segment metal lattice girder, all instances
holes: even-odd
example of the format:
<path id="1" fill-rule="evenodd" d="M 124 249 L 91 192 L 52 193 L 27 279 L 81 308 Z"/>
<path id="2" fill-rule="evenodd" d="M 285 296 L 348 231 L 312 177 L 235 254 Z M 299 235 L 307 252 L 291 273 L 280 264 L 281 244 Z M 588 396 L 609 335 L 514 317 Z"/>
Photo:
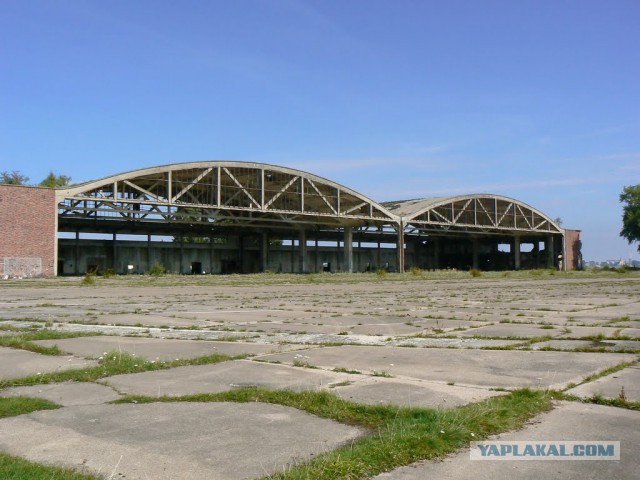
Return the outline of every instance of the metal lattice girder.
<path id="1" fill-rule="evenodd" d="M 503 196 L 484 194 L 436 198 L 394 202 L 388 202 L 384 204 L 393 213 L 401 217 L 409 229 L 438 232 L 449 231 L 496 233 L 509 231 L 516 232 L 543 233 L 562 233 L 560 226 L 547 216 L 534 208 L 522 202 Z"/>
<path id="2" fill-rule="evenodd" d="M 106 220 L 234 225 L 273 225 L 288 223 L 345 226 L 358 226 L 370 224 L 396 223 L 398 219 L 384 207 L 363 195 L 339 184 L 302 171 L 264 164 L 230 161 L 210 161 L 167 165 L 128 172 L 64 189 L 56 190 L 60 220 L 102 219 Z"/>

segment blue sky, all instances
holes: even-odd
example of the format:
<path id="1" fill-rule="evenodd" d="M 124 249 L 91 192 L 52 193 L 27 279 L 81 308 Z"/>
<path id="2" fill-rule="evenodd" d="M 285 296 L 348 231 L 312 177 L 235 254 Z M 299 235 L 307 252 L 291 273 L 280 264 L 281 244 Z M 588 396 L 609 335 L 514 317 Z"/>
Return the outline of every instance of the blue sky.
<path id="1" fill-rule="evenodd" d="M 0 170 L 19 170 L 36 182 L 52 170 L 83 181 L 137 168 L 191 160 L 232 159 L 279 164 L 313 172 L 349 186 L 379 201 L 467 193 L 494 193 L 515 197 L 563 221 L 564 227 L 583 229 L 584 259 L 639 258 L 637 247 L 619 238 L 622 208 L 617 199 L 624 185 L 640 184 L 640 3 L 636 0 L 580 1 L 286 0 L 167 1 L 163 0 L 1 0 L 0 13 Z"/>

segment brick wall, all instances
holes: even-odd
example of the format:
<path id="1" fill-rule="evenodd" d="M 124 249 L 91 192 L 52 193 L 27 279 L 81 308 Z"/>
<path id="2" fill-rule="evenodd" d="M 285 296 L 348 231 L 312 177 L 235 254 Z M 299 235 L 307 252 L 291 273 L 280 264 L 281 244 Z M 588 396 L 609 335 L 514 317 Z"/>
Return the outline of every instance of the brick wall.
<path id="1" fill-rule="evenodd" d="M 574 270 L 582 267 L 581 262 L 582 262 L 580 234 L 580 230 L 567 230 L 565 232 L 565 259 L 567 270 Z"/>
<path id="2" fill-rule="evenodd" d="M 7 185 L 0 185 L 0 277 L 28 277 L 40 275 L 51 276 L 56 274 L 55 256 L 56 240 L 56 219 L 55 190 L 47 188 Z"/>

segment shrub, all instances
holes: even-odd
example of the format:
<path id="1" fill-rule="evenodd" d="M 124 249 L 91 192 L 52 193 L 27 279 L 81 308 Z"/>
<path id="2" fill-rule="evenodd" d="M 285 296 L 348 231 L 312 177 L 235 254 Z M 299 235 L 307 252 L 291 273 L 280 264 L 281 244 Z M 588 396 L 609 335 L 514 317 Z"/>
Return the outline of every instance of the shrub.
<path id="1" fill-rule="evenodd" d="M 166 268 L 161 262 L 157 261 L 153 265 L 149 270 L 149 274 L 151 275 L 158 276 L 166 274 L 167 271 Z"/>
<path id="2" fill-rule="evenodd" d="M 482 276 L 482 273 L 479 269 L 473 268 L 469 270 L 470 275 L 473 277 L 478 277 Z"/>

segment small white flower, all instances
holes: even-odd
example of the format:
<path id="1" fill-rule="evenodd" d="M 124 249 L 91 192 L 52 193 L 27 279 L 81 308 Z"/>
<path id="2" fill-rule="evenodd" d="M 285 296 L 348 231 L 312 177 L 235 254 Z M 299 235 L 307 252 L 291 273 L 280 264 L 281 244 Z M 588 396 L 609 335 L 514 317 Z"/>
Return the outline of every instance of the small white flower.
<path id="1" fill-rule="evenodd" d="M 475 437 L 475 435 L 472 431 L 470 434 L 471 437 Z"/>
<path id="2" fill-rule="evenodd" d="M 443 430 L 441 430 L 440 433 L 443 434 L 446 432 Z"/>

